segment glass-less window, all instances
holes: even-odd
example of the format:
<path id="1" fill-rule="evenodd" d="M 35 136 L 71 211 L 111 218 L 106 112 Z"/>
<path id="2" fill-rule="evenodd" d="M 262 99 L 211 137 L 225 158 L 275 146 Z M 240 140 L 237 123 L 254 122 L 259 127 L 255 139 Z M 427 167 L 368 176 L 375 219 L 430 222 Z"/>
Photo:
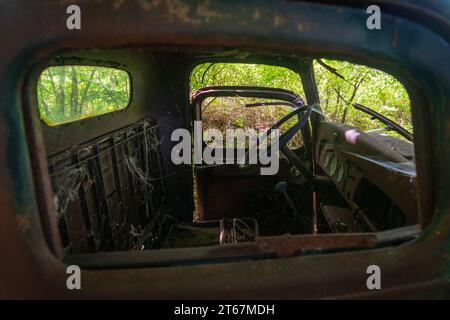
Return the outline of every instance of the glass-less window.
<path id="1" fill-rule="evenodd" d="M 49 126 L 55 126 L 112 112 L 124 109 L 129 105 L 130 99 L 130 75 L 125 71 L 113 68 L 90 66 L 67 65 L 65 66 L 55 66 L 49 67 L 43 71 L 39 79 L 37 88 L 38 106 L 41 119 Z"/>

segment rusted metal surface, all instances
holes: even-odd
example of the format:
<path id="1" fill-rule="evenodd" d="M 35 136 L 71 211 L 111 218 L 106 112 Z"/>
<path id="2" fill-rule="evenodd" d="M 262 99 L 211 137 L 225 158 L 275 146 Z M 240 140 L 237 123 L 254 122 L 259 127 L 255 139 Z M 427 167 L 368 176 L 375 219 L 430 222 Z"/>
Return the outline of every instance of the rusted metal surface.
<path id="1" fill-rule="evenodd" d="M 167 195 L 164 184 L 160 151 L 159 127 L 152 123 L 152 119 L 148 119 L 81 145 L 76 146 L 48 158 L 49 174 L 52 184 L 52 193 L 60 232 L 66 254 L 108 251 L 131 250 L 138 241 L 138 237 L 150 223 L 161 222 L 167 210 Z"/>
<path id="2" fill-rule="evenodd" d="M 0 296 L 10 298 L 86 298 L 242 298 L 332 298 L 449 297 L 448 279 L 450 272 L 450 200 L 447 193 L 450 188 L 450 149 L 450 73 L 448 43 L 450 39 L 450 14 L 447 1 L 418 1 L 414 3 L 393 0 L 377 1 L 383 8 L 382 31 L 369 31 L 365 26 L 367 1 L 342 1 L 341 6 L 320 2 L 298 2 L 248 1 L 237 4 L 226 1 L 77 1 L 84 11 L 82 30 L 74 32 L 65 28 L 66 8 L 70 1 L 31 1 L 19 0 L 0 3 L 0 29 L 16 32 L 1 32 L 0 71 L 0 134 L 4 140 L 0 147 L 0 197 L 2 204 L 0 223 Z M 29 150 L 43 150 L 42 136 L 36 132 L 36 142 L 27 143 L 23 116 L 37 105 L 33 99 L 33 86 L 27 77 L 29 70 L 41 60 L 61 49 L 116 48 L 129 46 L 177 46 L 178 53 L 183 47 L 204 52 L 219 52 L 222 47 L 279 55 L 323 55 L 342 58 L 380 68 L 405 80 L 412 102 L 421 222 L 428 227 L 419 239 L 400 246 L 323 255 L 303 256 L 281 259 L 187 266 L 104 270 L 83 270 L 82 291 L 66 290 L 66 264 L 54 256 L 44 239 L 35 193 L 44 184 L 33 178 L 31 169 L 40 161 L 37 154 L 29 154 Z M 383 271 L 383 290 L 368 291 L 366 287 L 366 267 L 376 263 Z M 92 129 L 97 123 L 91 119 L 84 124 Z M 184 89 L 182 76 L 179 84 Z M 150 85 L 145 90 L 155 90 Z"/>
<path id="3" fill-rule="evenodd" d="M 354 144 L 349 142 L 345 136 L 347 131 L 354 130 L 354 127 L 332 122 L 321 122 L 317 139 L 316 152 L 317 163 L 328 175 L 330 170 L 325 165 L 326 155 L 336 157 L 339 166 L 349 163 L 348 173 L 343 174 L 342 181 L 338 182 L 335 177 L 331 177 L 335 182 L 338 189 L 354 210 L 362 206 L 361 202 L 366 201 L 369 197 L 374 197 L 377 190 L 381 190 L 378 197 L 374 202 L 381 203 L 389 196 L 390 201 L 401 209 L 397 216 L 405 224 L 391 227 L 400 227 L 406 225 L 416 224 L 419 219 L 417 196 L 417 183 L 414 163 L 410 162 L 398 152 L 392 149 L 389 144 L 380 141 L 371 136 L 362 134 L 360 139 Z M 368 192 L 365 197 L 361 199 L 362 190 L 370 187 L 375 192 Z M 380 161 L 380 165 L 374 165 L 375 161 Z M 403 170 L 395 169 L 396 165 Z M 333 141 L 332 146 L 328 141 Z M 382 225 L 381 229 L 386 229 Z"/>
<path id="4" fill-rule="evenodd" d="M 290 257 L 301 254 L 304 251 L 308 249 L 320 250 L 325 248 L 330 249 L 336 249 L 340 248 L 353 249 L 357 248 L 361 249 L 366 248 L 375 248 L 377 241 L 376 234 L 355 234 L 336 234 L 298 235 L 273 236 L 271 237 L 258 237 L 256 240 L 257 245 L 264 250 L 272 250 L 280 257 Z"/>

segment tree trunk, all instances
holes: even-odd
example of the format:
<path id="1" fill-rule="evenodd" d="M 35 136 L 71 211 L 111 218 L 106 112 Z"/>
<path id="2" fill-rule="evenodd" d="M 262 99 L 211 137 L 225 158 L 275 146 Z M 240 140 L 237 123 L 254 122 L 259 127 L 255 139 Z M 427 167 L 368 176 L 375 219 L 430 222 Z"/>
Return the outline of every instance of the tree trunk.
<path id="1" fill-rule="evenodd" d="M 71 67 L 71 78 L 72 82 L 71 89 L 70 110 L 70 115 L 73 116 L 77 114 L 78 110 L 78 83 L 77 72 L 75 69 L 75 67 Z"/>
<path id="2" fill-rule="evenodd" d="M 64 117 L 65 115 L 65 79 L 66 71 L 64 66 L 58 68 L 59 70 L 59 76 L 57 92 L 57 102 L 58 110 L 61 116 Z"/>
<path id="3" fill-rule="evenodd" d="M 83 111 L 83 108 L 87 100 L 87 95 L 92 82 L 94 76 L 96 71 L 96 69 L 93 69 L 91 73 L 88 81 L 85 88 L 84 88 L 78 110 L 78 114 L 81 115 Z"/>

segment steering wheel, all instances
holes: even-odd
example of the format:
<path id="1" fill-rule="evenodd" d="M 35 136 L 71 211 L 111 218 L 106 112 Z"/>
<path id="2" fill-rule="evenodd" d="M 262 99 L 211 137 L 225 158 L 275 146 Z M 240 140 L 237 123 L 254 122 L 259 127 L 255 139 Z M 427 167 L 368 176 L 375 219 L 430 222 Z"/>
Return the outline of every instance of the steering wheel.
<path id="1" fill-rule="evenodd" d="M 302 113 L 304 113 L 302 118 L 292 127 L 284 133 L 279 137 L 279 147 L 280 151 L 284 154 L 291 164 L 295 167 L 309 180 L 313 178 L 313 176 L 309 169 L 305 166 L 295 153 L 287 147 L 287 143 L 291 140 L 294 135 L 306 125 L 310 116 L 312 112 L 312 107 L 308 105 L 304 105 L 298 108 L 297 108 L 285 116 L 276 123 L 265 132 L 261 138 L 258 137 L 256 143 L 247 150 L 245 154 L 243 167 L 245 167 L 247 162 L 250 162 L 249 156 L 251 151 L 256 151 L 261 143 L 266 140 L 273 130 L 277 129 L 286 122 L 293 117 Z M 271 153 L 273 148 L 271 147 Z"/>

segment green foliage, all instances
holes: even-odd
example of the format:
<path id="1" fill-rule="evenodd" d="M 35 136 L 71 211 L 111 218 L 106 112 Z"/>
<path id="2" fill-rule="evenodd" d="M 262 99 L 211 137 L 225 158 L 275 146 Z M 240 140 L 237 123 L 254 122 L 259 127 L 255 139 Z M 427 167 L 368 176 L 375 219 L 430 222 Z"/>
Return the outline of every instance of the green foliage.
<path id="1" fill-rule="evenodd" d="M 336 70 L 344 79 L 326 69 L 327 68 L 315 61 L 314 67 L 320 98 L 322 111 L 328 120 L 349 124 L 366 130 L 384 127 L 377 120 L 373 120 L 366 114 L 353 108 L 352 103 L 359 103 L 369 107 L 395 121 L 412 132 L 410 109 L 410 102 L 407 92 L 401 83 L 393 77 L 383 72 L 372 68 L 343 61 L 323 60 L 326 65 Z M 279 88 L 293 91 L 304 97 L 301 80 L 298 74 L 286 68 L 265 65 L 230 63 L 219 63 L 213 64 L 207 63 L 196 66 L 191 75 L 191 93 L 204 86 L 229 85 L 260 86 Z M 259 123 L 267 127 L 274 123 L 289 112 L 289 108 L 271 107 L 260 107 L 242 111 L 244 105 L 248 100 L 238 97 L 205 102 L 208 106 L 207 111 L 203 113 L 203 119 L 204 127 L 215 127 L 223 131 L 228 128 L 242 127 L 255 128 L 255 124 Z"/>
<path id="2" fill-rule="evenodd" d="M 281 67 L 254 64 L 222 63 L 212 64 L 208 63 L 197 66 L 191 74 L 191 92 L 208 85 L 209 86 L 217 85 L 221 86 L 228 85 L 255 86 L 285 89 L 298 93 L 300 96 L 304 96 L 301 80 L 298 74 L 288 69 Z M 285 106 L 266 106 L 246 108 L 245 104 L 257 102 L 273 102 L 273 99 L 267 100 L 263 99 L 236 97 L 223 98 L 207 99 L 202 106 L 202 117 L 204 130 L 211 128 L 216 128 L 220 130 L 225 137 L 226 129 L 235 129 L 239 128 L 246 129 L 264 130 L 270 127 L 293 109 Z M 298 134 L 291 140 L 290 147 L 299 147 L 302 143 L 300 134 Z M 294 117 L 279 130 L 281 134 L 288 130 L 296 121 Z"/>
<path id="3" fill-rule="evenodd" d="M 111 68 L 87 66 L 56 66 L 47 68 L 40 76 L 37 89 L 38 99 L 38 106 L 41 119 L 50 126 L 54 126 L 79 120 L 123 109 L 127 107 L 130 99 L 130 81 L 128 73 L 124 71 Z"/>
<path id="4" fill-rule="evenodd" d="M 344 61 L 322 60 L 325 64 L 335 69 L 344 79 L 332 73 L 317 62 L 314 63 L 314 68 L 321 104 L 322 110 L 329 120 L 349 124 L 367 130 L 381 127 L 377 120 L 373 120 L 367 115 L 353 108 L 352 103 L 359 103 L 368 107 L 393 120 L 408 130 L 412 132 L 410 100 L 406 90 L 400 82 L 392 76 L 382 71 Z"/>
<path id="5" fill-rule="evenodd" d="M 365 130 L 381 127 L 380 123 L 352 107 L 352 103 L 360 103 L 392 119 L 412 132 L 409 97 L 402 84 L 393 77 L 381 71 L 343 61 L 323 60 L 325 64 L 335 69 L 344 79 L 334 74 L 317 62 L 313 63 L 323 112 L 329 120 L 353 125 Z M 130 81 L 128 73 L 117 69 L 87 66 L 60 66 L 47 68 L 42 74 L 38 84 L 38 106 L 41 117 L 48 125 L 57 125 L 108 113 L 126 108 L 130 99 Z M 219 85 L 238 85 L 271 87 L 291 90 L 304 97 L 301 80 L 298 74 L 286 68 L 265 65 L 230 63 L 205 63 L 196 67 L 191 75 L 191 93 L 204 86 Z M 218 99 L 208 102 L 208 107 L 204 115 L 204 125 L 224 130 L 228 128 L 247 128 L 260 129 L 271 125 L 289 112 L 289 108 L 279 107 L 259 107 L 242 109 L 245 103 L 255 102 L 255 100 L 236 98 Z"/>
<path id="6" fill-rule="evenodd" d="M 226 129 L 246 129 L 263 130 L 269 128 L 285 115 L 293 110 L 287 106 L 273 106 L 245 107 L 246 104 L 257 102 L 274 102 L 273 98 L 269 100 L 264 99 L 246 98 L 241 97 L 237 98 L 221 97 L 209 98 L 203 103 L 202 110 L 203 130 L 214 129 L 218 129 L 222 134 L 225 140 L 226 133 Z M 280 128 L 280 133 L 283 133 L 296 123 L 296 119 L 292 118 Z M 299 147 L 302 143 L 300 134 L 296 134 L 291 141 L 291 147 Z M 231 141 L 226 141 L 226 145 L 230 147 L 236 145 Z M 237 147 L 245 147 L 238 144 Z M 205 142 L 209 142 L 207 138 Z"/>
<path id="7" fill-rule="evenodd" d="M 191 75 L 191 90 L 194 91 L 205 86 L 223 85 L 234 86 L 232 85 L 251 86 L 259 86 L 284 89 L 292 91 L 304 96 L 301 80 L 298 74 L 288 69 L 281 67 L 264 65 L 252 64 L 226 63 L 214 63 L 216 64 L 205 63 L 197 66 L 193 71 Z"/>

